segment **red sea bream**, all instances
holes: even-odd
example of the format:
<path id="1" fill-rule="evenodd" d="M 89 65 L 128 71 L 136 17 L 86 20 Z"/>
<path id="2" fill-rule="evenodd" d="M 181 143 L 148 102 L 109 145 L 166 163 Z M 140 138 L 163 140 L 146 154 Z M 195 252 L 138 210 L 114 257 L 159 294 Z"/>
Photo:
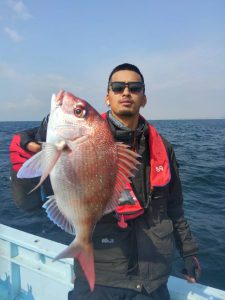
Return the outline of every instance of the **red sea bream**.
<path id="1" fill-rule="evenodd" d="M 56 224 L 66 231 L 75 235 L 75 238 L 71 244 L 55 258 L 55 260 L 67 257 L 76 257 L 79 261 L 92 290 L 94 289 L 95 279 L 92 239 L 92 233 L 95 227 L 96 222 L 105 214 L 114 210 L 118 204 L 119 197 L 125 186 L 129 176 L 133 176 L 131 171 L 138 163 L 137 159 L 138 155 L 132 151 L 124 144 L 115 142 L 110 130 L 108 124 L 94 108 L 85 101 L 76 97 L 72 94 L 67 92 L 62 91 L 56 96 L 53 95 L 51 103 L 51 109 L 47 131 L 47 138 L 40 152 L 35 155 L 24 164 L 18 173 L 18 177 L 23 178 L 27 178 L 41 176 L 40 185 L 49 174 L 54 193 L 44 205 L 50 219 Z"/>

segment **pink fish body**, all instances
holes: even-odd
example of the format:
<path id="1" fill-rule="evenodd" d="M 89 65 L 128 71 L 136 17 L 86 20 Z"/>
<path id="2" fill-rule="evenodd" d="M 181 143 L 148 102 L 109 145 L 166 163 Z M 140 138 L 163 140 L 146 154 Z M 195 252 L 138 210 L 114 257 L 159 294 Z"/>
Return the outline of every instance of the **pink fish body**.
<path id="1" fill-rule="evenodd" d="M 92 235 L 96 222 L 105 214 L 114 210 L 118 204 L 119 197 L 125 186 L 129 176 L 132 176 L 131 171 L 138 162 L 136 159 L 138 155 L 127 148 L 124 144 L 115 142 L 107 123 L 96 110 L 85 101 L 76 97 L 72 93 L 67 93 L 62 91 L 57 96 L 53 96 L 51 104 L 51 109 L 48 126 L 46 143 L 42 146 L 42 151 L 38 153 L 26 162 L 18 173 L 18 177 L 23 178 L 28 178 L 37 176 L 41 176 L 40 185 L 50 173 L 51 182 L 54 193 L 44 205 L 50 219 L 56 224 L 66 231 L 76 236 L 71 244 L 55 258 L 76 257 L 79 261 L 92 291 L 94 288 L 95 278 L 93 252 L 92 239 Z"/>

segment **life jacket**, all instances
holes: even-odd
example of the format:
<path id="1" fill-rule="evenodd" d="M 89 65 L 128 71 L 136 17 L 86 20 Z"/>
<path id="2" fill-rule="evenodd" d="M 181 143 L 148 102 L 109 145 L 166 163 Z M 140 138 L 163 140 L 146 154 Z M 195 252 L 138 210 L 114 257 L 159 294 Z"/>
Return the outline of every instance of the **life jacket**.
<path id="1" fill-rule="evenodd" d="M 25 161 L 29 159 L 34 153 L 27 151 L 23 150 L 20 145 L 21 137 L 20 133 L 16 133 L 13 137 L 11 141 L 9 149 L 10 151 L 10 159 L 12 166 L 12 167 L 15 172 L 18 172 L 21 167 Z"/>
<path id="2" fill-rule="evenodd" d="M 170 182 L 171 176 L 168 155 L 161 137 L 157 131 L 154 126 L 149 123 L 141 116 L 140 117 L 148 124 L 149 134 L 149 140 L 148 138 L 149 148 L 150 166 L 149 183 L 152 190 L 155 187 L 161 187 L 165 186 Z M 133 201 L 127 204 L 126 199 L 122 199 L 119 204 L 115 211 L 119 220 L 118 225 L 123 228 L 127 227 L 126 221 L 136 218 L 144 213 L 144 209 L 141 205 L 139 201 L 136 197 L 130 184 L 127 183 L 124 191 L 120 197 L 125 198 L 124 194 L 129 193 L 130 197 Z M 103 119 L 107 120 L 107 112 L 102 114 Z"/>

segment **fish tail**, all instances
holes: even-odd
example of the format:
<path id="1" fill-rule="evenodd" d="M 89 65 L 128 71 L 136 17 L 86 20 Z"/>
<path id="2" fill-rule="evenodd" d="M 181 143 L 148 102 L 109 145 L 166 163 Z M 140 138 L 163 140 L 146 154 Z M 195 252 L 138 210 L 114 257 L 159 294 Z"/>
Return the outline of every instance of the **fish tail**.
<path id="1" fill-rule="evenodd" d="M 93 247 L 92 243 L 86 244 L 81 244 L 77 242 L 72 242 L 68 247 L 56 256 L 53 260 L 54 261 L 64 258 L 72 258 L 76 257 L 78 260 L 81 266 L 88 281 L 91 291 L 93 291 L 94 290 L 95 280 L 94 257 L 93 252 Z"/>

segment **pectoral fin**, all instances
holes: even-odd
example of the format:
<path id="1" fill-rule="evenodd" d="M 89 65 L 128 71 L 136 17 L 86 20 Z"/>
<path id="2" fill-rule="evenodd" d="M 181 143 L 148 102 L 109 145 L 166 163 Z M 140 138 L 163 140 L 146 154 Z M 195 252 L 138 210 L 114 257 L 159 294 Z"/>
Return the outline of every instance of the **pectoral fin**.
<path id="1" fill-rule="evenodd" d="M 31 192 L 39 187 L 47 177 L 55 165 L 61 154 L 64 148 L 67 147 L 65 142 L 63 141 L 62 141 L 58 144 L 44 143 L 41 151 L 36 154 L 31 158 L 25 162 L 17 174 L 18 179 L 19 178 L 31 178 L 39 176 L 41 176 L 41 178 L 38 184 Z"/>
<path id="2" fill-rule="evenodd" d="M 20 169 L 17 174 L 17 178 L 29 178 L 40 177 L 42 174 L 41 163 L 42 155 L 42 151 L 40 151 L 25 162 Z"/>

